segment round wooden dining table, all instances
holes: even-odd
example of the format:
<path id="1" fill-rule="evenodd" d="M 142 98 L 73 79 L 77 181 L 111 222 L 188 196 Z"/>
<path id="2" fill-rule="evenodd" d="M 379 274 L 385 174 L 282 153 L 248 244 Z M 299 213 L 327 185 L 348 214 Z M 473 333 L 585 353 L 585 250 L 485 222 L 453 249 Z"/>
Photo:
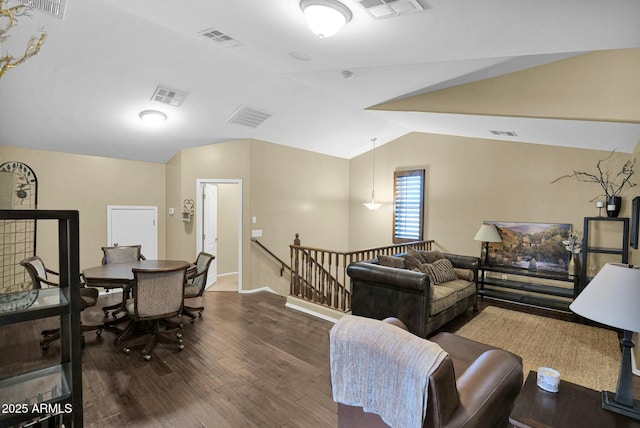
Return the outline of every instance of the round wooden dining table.
<path id="1" fill-rule="evenodd" d="M 108 288 L 121 288 L 131 283 L 134 279 L 133 270 L 135 268 L 151 269 L 162 268 L 193 267 L 190 262 L 178 260 L 142 260 L 138 261 L 107 264 L 89 268 L 83 270 L 83 276 L 87 286 L 96 286 Z"/>

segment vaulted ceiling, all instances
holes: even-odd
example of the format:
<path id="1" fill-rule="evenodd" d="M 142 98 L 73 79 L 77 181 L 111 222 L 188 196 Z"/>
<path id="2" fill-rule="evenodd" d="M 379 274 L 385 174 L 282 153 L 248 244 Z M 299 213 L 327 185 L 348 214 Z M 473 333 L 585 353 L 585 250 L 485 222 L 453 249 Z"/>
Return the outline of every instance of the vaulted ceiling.
<path id="1" fill-rule="evenodd" d="M 42 29 L 49 35 L 39 55 L 9 72 L 0 80 L 0 144 L 164 163 L 182 149 L 248 137 L 350 159 L 372 148 L 370 139 L 376 137 L 379 145 L 413 131 L 631 152 L 640 138 L 640 36 L 640 2 L 633 0 L 565 0 L 561 1 L 505 0 L 397 0 L 402 2 L 419 1 L 424 11 L 383 19 L 373 18 L 357 0 L 342 0 L 354 16 L 334 37 L 320 39 L 308 29 L 297 0 L 128 0 L 67 0 L 62 19 L 34 10 L 31 18 L 22 17 L 0 48 L 1 54 L 21 55 L 28 38 Z M 271 116 L 256 128 L 226 121 L 242 105 Z M 151 99 L 159 85 L 186 94 L 181 106 L 168 105 Z M 165 112 L 168 121 L 161 127 L 147 128 L 138 117 L 147 108 Z M 230 36 L 235 43 L 219 43 L 201 34 L 213 29 Z"/>

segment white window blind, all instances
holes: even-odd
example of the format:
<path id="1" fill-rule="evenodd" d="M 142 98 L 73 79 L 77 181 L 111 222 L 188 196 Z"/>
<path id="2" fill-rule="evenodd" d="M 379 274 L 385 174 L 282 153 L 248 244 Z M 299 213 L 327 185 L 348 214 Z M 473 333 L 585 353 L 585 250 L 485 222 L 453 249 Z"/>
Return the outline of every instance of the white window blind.
<path id="1" fill-rule="evenodd" d="M 398 171 L 394 173 L 394 223 L 393 227 L 394 233 L 393 240 L 395 243 L 402 242 L 423 240 L 424 188 L 424 180 L 425 174 L 424 170 L 412 170 L 410 171 Z"/>

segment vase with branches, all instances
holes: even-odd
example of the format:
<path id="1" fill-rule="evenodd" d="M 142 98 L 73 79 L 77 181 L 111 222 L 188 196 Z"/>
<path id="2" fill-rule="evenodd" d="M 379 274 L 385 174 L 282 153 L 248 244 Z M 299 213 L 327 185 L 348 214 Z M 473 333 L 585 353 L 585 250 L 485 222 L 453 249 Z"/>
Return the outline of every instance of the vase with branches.
<path id="1" fill-rule="evenodd" d="M 617 173 L 613 174 L 606 168 L 606 164 L 613 156 L 616 150 L 612 150 L 607 157 L 599 159 L 596 165 L 596 172 L 593 173 L 589 172 L 573 170 L 571 174 L 564 175 L 555 179 L 550 183 L 555 183 L 566 178 L 575 178 L 579 181 L 598 184 L 602 189 L 603 192 L 590 201 L 593 201 L 601 196 L 605 197 L 607 201 L 607 214 L 611 217 L 615 217 L 619 214 L 621 203 L 621 198 L 620 194 L 625 187 L 633 187 L 637 185 L 630 180 L 634 174 L 636 159 L 627 160 L 621 167 Z"/>

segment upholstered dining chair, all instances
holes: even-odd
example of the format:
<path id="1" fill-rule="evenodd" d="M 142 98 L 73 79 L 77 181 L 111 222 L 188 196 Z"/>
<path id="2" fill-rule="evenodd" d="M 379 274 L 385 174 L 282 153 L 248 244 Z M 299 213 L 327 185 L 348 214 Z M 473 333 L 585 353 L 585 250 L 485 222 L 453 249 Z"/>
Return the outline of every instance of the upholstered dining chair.
<path id="1" fill-rule="evenodd" d="M 121 246 L 101 247 L 103 252 L 102 265 L 114 263 L 118 263 L 133 262 L 146 259 L 141 252 L 141 245 L 130 245 L 128 246 Z M 124 302 L 128 296 L 125 295 L 122 302 L 116 304 L 103 307 L 102 309 L 106 318 L 108 315 L 109 311 L 113 310 L 112 316 L 115 318 L 116 314 L 122 311 L 122 307 Z M 121 285 L 107 284 L 100 284 L 105 290 L 107 292 L 114 288 L 121 288 Z"/>
<path id="2" fill-rule="evenodd" d="M 48 276 L 60 276 L 57 272 L 46 268 L 41 258 L 37 256 L 33 256 L 20 261 L 20 265 L 24 267 L 28 273 L 35 289 L 41 289 L 60 286 L 59 284 L 50 280 Z M 98 300 L 98 290 L 94 288 L 86 287 L 81 283 L 80 293 L 81 301 L 81 310 L 91 306 L 95 306 Z M 60 328 L 47 330 L 42 331 L 43 340 L 39 343 L 42 350 L 47 350 L 50 343 L 60 338 Z M 95 325 L 91 325 L 81 324 L 81 332 L 95 330 L 97 335 L 101 335 L 104 326 L 103 324 Z M 84 336 L 81 336 L 81 340 L 84 345 Z"/>
<path id="3" fill-rule="evenodd" d="M 187 306 L 187 299 L 194 299 L 202 296 L 205 289 L 209 267 L 215 258 L 215 256 L 205 252 L 200 252 L 195 262 L 195 269 L 188 274 L 187 283 L 185 287 L 185 305 L 183 310 L 183 314 L 190 318 L 190 322 L 194 323 L 196 316 L 195 311 L 197 311 L 200 318 L 204 310 L 204 306 L 193 307 L 191 306 Z"/>
<path id="4" fill-rule="evenodd" d="M 146 345 L 142 352 L 143 358 L 147 361 L 151 359 L 151 351 L 158 342 L 176 343 L 178 350 L 185 348 L 182 342 L 182 323 L 160 331 L 160 320 L 181 316 L 184 302 L 184 289 L 186 278 L 187 264 L 181 267 L 144 269 L 133 268 L 134 279 L 131 287 L 132 298 L 128 299 L 125 306 L 127 315 L 130 321 L 126 328 L 115 340 L 116 345 L 121 344 L 124 353 L 130 353 L 133 346 Z M 126 340 L 134 331 L 137 325 L 145 321 L 150 321 L 150 333 Z"/>

